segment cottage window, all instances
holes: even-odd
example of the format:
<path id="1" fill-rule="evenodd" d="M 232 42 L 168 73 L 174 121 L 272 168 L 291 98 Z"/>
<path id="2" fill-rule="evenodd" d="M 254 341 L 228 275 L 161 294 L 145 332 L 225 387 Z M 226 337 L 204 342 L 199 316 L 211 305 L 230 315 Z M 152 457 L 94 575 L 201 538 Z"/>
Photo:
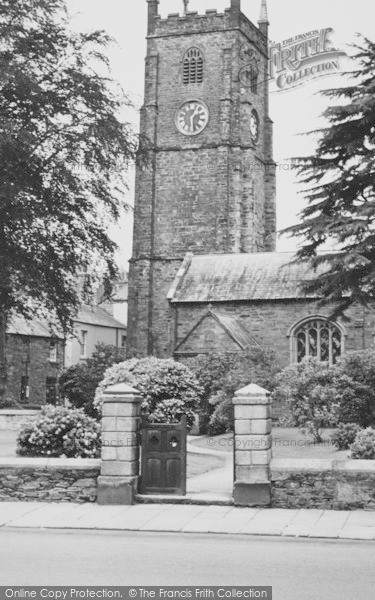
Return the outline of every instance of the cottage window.
<path id="1" fill-rule="evenodd" d="M 49 404 L 55 405 L 57 403 L 58 397 L 58 393 L 57 378 L 53 377 L 47 377 L 46 380 L 46 403 Z"/>
<path id="2" fill-rule="evenodd" d="M 51 340 L 50 342 L 49 357 L 49 361 L 54 363 L 57 362 L 57 344 L 56 340 Z"/>
<path id="3" fill-rule="evenodd" d="M 186 53 L 184 57 L 183 64 L 183 81 L 184 85 L 203 82 L 203 58 L 201 53 L 198 48 L 190 48 Z"/>
<path id="4" fill-rule="evenodd" d="M 86 358 L 87 356 L 87 333 L 89 333 L 85 330 L 81 330 L 80 349 L 80 357 L 82 358 Z"/>
<path id="5" fill-rule="evenodd" d="M 320 317 L 306 320 L 295 327 L 293 331 L 292 340 L 292 361 L 299 363 L 305 358 L 315 358 L 321 361 L 329 362 L 329 364 L 334 364 L 343 352 L 344 337 L 341 329 L 338 325 Z"/>
<path id="6" fill-rule="evenodd" d="M 20 399 L 21 403 L 27 403 L 29 398 L 29 377 L 27 376 L 21 376 L 21 380 Z"/>

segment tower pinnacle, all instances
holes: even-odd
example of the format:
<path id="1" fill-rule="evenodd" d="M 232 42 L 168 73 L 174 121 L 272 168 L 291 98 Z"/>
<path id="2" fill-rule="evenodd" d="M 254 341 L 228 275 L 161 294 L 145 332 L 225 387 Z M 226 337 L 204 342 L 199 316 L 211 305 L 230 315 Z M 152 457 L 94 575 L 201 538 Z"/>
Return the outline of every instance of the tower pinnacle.
<path id="1" fill-rule="evenodd" d="M 185 16 L 188 10 L 188 8 L 189 2 L 190 0 L 183 0 L 184 8 L 184 12 Z"/>
<path id="2" fill-rule="evenodd" d="M 269 24 L 268 13 L 267 4 L 267 0 L 262 0 L 261 6 L 260 17 L 258 23 L 264 23 Z"/>

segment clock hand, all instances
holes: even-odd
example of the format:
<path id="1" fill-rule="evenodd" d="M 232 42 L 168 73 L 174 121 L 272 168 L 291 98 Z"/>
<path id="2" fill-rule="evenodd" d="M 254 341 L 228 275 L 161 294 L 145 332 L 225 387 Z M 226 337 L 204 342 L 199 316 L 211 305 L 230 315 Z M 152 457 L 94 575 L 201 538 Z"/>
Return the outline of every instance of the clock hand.
<path id="1" fill-rule="evenodd" d="M 194 125 L 193 121 L 195 116 L 199 114 L 199 112 L 198 107 L 195 107 L 192 114 L 190 118 L 191 124 L 191 131 L 195 130 L 194 129 Z"/>

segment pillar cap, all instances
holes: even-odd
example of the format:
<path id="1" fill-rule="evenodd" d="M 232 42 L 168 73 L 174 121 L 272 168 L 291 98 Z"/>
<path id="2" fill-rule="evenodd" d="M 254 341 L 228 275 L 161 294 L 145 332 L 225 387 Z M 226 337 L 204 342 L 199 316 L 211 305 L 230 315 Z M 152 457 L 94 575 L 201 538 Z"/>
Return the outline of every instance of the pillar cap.
<path id="1" fill-rule="evenodd" d="M 267 390 L 261 387 L 256 384 L 249 384 L 249 385 L 235 392 L 234 396 L 265 396 L 270 394 L 271 393 Z"/>
<path id="2" fill-rule="evenodd" d="M 104 394 L 112 396 L 117 395 L 140 395 L 139 391 L 124 383 L 114 385 L 110 386 L 105 389 Z"/>

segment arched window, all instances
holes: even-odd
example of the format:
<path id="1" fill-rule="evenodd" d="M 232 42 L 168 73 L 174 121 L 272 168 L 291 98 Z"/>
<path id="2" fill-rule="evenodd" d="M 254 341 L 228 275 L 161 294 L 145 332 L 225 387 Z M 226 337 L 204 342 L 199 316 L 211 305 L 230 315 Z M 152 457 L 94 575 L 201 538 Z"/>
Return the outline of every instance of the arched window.
<path id="1" fill-rule="evenodd" d="M 325 361 L 334 364 L 343 352 L 344 336 L 342 330 L 338 325 L 329 321 L 322 317 L 310 318 L 295 326 L 292 331 L 292 358 L 293 362 L 301 362 L 304 358 L 313 357 L 321 361 Z"/>
<path id="2" fill-rule="evenodd" d="M 183 64 L 183 84 L 202 83 L 203 81 L 203 56 L 198 48 L 190 48 L 186 53 L 184 57 Z"/>

